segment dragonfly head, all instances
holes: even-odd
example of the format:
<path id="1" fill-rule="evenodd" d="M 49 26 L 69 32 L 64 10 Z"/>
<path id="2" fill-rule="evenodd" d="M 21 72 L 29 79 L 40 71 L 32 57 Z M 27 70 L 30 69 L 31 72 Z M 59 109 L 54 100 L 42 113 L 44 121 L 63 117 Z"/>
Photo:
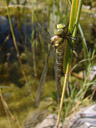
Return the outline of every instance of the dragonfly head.
<path id="1" fill-rule="evenodd" d="M 59 24 L 57 24 L 57 29 L 54 30 L 54 35 L 60 36 L 64 35 L 67 31 L 65 30 L 67 30 L 65 25 Z"/>

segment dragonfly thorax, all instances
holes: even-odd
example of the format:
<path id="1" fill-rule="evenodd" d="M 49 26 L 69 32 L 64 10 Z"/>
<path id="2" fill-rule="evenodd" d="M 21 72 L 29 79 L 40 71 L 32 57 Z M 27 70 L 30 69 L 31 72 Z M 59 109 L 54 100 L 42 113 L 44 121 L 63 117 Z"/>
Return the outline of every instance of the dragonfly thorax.
<path id="1" fill-rule="evenodd" d="M 68 35 L 68 31 L 67 27 L 60 24 L 56 27 L 58 28 L 54 30 L 54 35 L 51 39 L 51 41 L 52 45 L 56 48 L 55 49 L 59 48 L 59 45 L 60 47 L 63 42 L 64 42 L 64 38 L 65 40 Z"/>
<path id="2" fill-rule="evenodd" d="M 52 44 L 55 48 L 55 49 L 63 43 L 63 38 L 62 38 L 59 36 L 54 36 L 51 38 L 51 42 Z"/>

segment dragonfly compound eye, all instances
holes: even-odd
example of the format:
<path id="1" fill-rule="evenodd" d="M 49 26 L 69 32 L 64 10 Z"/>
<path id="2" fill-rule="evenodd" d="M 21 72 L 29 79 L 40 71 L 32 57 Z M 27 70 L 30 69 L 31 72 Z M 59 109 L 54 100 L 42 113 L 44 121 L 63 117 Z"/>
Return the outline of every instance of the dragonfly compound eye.
<path id="1" fill-rule="evenodd" d="M 62 29 L 66 26 L 62 24 L 57 24 L 57 29 L 59 28 L 63 28 Z"/>
<path id="2" fill-rule="evenodd" d="M 58 35 L 56 36 L 62 35 L 62 34 L 64 30 L 61 28 L 56 29 L 54 31 L 54 35 Z"/>

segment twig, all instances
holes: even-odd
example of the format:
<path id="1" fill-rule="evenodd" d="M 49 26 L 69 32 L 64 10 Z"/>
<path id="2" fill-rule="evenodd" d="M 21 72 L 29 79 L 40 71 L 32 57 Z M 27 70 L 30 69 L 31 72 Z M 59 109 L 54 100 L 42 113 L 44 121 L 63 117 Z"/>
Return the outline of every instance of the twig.
<path id="1" fill-rule="evenodd" d="M 21 128 L 20 124 L 16 119 L 9 109 L 9 108 L 6 102 L 3 97 L 2 93 L 0 91 L 0 96 L 4 109 L 6 114 L 9 115 L 10 115 L 11 119 L 15 121 L 18 127 Z"/>

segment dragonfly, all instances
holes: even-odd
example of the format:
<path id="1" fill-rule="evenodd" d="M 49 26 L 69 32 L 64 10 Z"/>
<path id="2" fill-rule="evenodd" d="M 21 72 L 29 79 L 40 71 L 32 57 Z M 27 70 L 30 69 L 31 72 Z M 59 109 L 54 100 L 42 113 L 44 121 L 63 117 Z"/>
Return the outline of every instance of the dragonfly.
<path id="1" fill-rule="evenodd" d="M 37 24 L 37 27 L 42 39 L 45 43 L 50 43 L 50 47 L 48 53 L 47 59 L 40 79 L 40 85 L 38 87 L 37 92 L 35 105 L 38 106 L 39 100 L 40 100 L 40 96 L 42 92 L 44 86 L 45 80 L 46 82 L 46 77 L 48 68 L 48 64 L 51 53 L 53 48 L 55 49 L 55 77 L 56 81 L 57 95 L 57 100 L 59 104 L 60 102 L 61 86 L 60 77 L 61 79 L 61 72 L 62 60 L 62 56 L 64 49 L 63 44 L 64 46 L 64 41 L 67 40 L 68 40 L 68 43 L 70 39 L 72 40 L 76 40 L 76 38 L 72 37 L 72 34 L 69 34 L 68 31 L 68 27 L 64 25 L 60 24 L 58 24 L 56 30 L 54 32 L 54 36 L 52 37 L 51 38 L 50 34 L 41 27 L 40 24 Z M 69 45 L 73 50 L 71 43 L 69 43 Z"/>

